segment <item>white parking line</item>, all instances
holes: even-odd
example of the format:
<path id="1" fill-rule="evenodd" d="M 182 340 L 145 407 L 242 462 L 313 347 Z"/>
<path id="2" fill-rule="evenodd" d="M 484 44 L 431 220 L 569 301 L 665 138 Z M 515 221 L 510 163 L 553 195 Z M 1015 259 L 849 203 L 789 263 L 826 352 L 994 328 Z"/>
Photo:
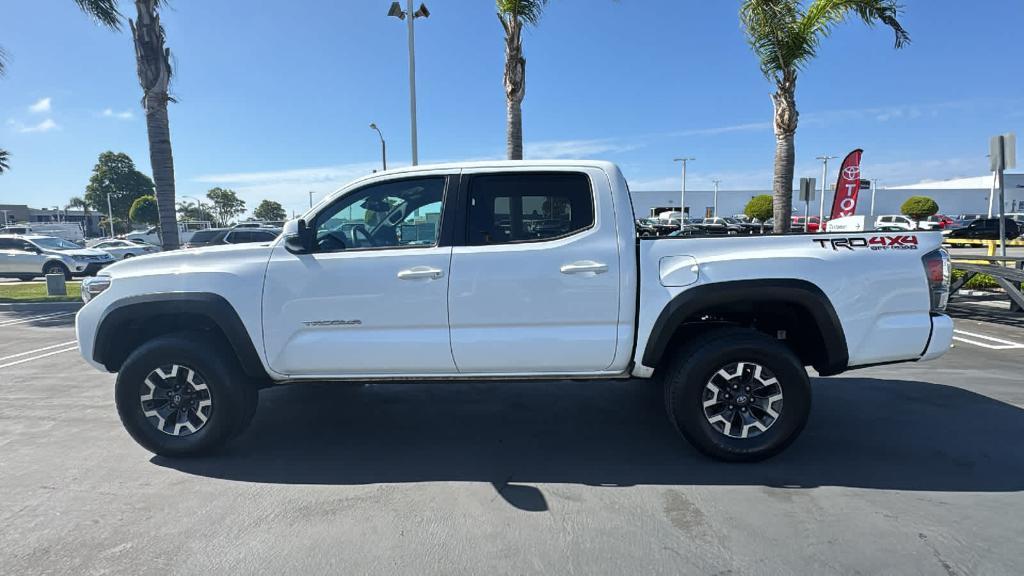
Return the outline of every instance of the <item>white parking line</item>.
<path id="1" fill-rule="evenodd" d="M 70 312 L 61 312 L 51 313 L 43 315 L 0 322 L 0 327 L 8 326 L 36 321 L 41 321 L 55 319 L 57 318 L 76 314 L 75 310 Z"/>
<path id="2" fill-rule="evenodd" d="M 0 364 L 0 369 L 5 368 L 40 359 L 66 352 L 78 351 L 77 342 L 74 346 L 49 352 L 35 356 L 18 360 L 11 362 Z"/>
<path id="3" fill-rule="evenodd" d="M 954 334 L 960 334 L 974 338 L 970 339 L 954 336 L 953 340 L 962 342 L 986 348 L 996 350 L 1024 349 L 1024 344 L 1022 344 L 985 335 L 959 330 L 954 330 Z M 988 342 L 977 341 L 973 339 L 980 339 Z"/>
<path id="4" fill-rule="evenodd" d="M 71 341 L 62 343 L 49 346 L 3 357 L 0 357 L 0 362 L 14 358 L 30 355 L 36 353 L 54 349 L 55 348 L 66 347 L 77 343 L 77 341 Z"/>

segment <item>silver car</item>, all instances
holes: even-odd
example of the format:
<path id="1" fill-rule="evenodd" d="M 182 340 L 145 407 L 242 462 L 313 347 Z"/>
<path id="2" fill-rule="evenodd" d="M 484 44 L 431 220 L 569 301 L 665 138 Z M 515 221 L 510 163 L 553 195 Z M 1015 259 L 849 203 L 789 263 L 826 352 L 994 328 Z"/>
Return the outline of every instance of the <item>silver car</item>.
<path id="1" fill-rule="evenodd" d="M 116 260 L 113 256 L 101 250 L 85 248 L 58 237 L 29 235 L 0 235 L 0 277 L 12 277 L 27 281 L 48 274 L 62 274 L 68 279 L 77 276 L 92 275 Z"/>

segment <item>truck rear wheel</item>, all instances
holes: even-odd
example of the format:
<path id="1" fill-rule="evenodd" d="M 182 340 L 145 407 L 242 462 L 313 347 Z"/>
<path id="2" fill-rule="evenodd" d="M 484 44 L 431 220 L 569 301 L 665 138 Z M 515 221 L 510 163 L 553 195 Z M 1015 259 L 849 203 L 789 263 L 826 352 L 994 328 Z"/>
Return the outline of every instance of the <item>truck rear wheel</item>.
<path id="1" fill-rule="evenodd" d="M 754 330 L 730 327 L 714 329 L 711 333 L 681 347 L 667 369 L 664 380 L 666 410 L 670 419 L 680 433 L 698 450 L 708 456 L 725 461 L 758 461 L 779 453 L 796 439 L 806 424 L 811 404 L 810 382 L 805 369 L 792 350 L 773 338 Z"/>
<path id="2" fill-rule="evenodd" d="M 145 343 L 129 356 L 119 372 L 115 388 L 115 399 L 119 415 L 125 428 L 136 442 L 153 453 L 173 457 L 198 455 L 215 450 L 242 431 L 252 417 L 257 391 L 248 383 L 231 350 L 217 339 L 202 333 L 180 333 L 158 337 Z"/>

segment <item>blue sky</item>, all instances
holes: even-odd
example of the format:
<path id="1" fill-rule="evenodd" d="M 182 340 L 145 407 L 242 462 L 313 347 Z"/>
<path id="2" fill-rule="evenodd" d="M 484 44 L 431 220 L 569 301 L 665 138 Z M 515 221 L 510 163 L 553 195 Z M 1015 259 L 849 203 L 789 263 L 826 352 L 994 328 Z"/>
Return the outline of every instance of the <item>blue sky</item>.
<path id="1" fill-rule="evenodd" d="M 389 141 L 389 160 L 396 166 L 410 163 L 406 39 L 403 23 L 385 16 L 388 0 L 213 1 L 175 0 L 162 17 L 177 64 L 171 122 L 179 196 L 202 196 L 210 186 L 234 187 L 252 208 L 264 197 L 281 201 L 289 210 L 304 208 L 311 190 L 321 195 L 378 166 L 380 145 L 367 123 L 376 121 Z M 634 189 L 675 189 L 679 170 L 672 157 L 695 156 L 688 186 L 705 190 L 716 177 L 725 189 L 769 188 L 774 148 L 769 84 L 761 75 L 739 26 L 736 0 L 553 0 L 539 27 L 527 32 L 528 88 L 523 114 L 527 157 L 587 157 L 620 162 Z M 797 176 L 821 176 L 815 156 L 865 148 L 864 173 L 891 185 L 985 173 L 988 136 L 1007 130 L 1024 135 L 1024 77 L 1019 72 L 1024 1 L 905 0 L 904 24 L 913 38 L 907 49 L 895 51 L 890 31 L 850 22 L 837 29 L 799 80 L 801 123 L 797 138 Z M 10 55 L 7 77 L 0 78 L 0 146 L 11 151 L 11 172 L 0 176 L 0 202 L 53 207 L 82 192 L 98 153 L 108 149 L 129 153 L 148 174 L 148 149 L 130 36 L 93 25 L 69 0 L 9 1 L 0 24 L 0 44 Z M 502 31 L 490 0 L 430 0 L 431 19 L 417 21 L 420 163 L 503 157 L 505 106 L 501 79 L 503 59 Z"/>

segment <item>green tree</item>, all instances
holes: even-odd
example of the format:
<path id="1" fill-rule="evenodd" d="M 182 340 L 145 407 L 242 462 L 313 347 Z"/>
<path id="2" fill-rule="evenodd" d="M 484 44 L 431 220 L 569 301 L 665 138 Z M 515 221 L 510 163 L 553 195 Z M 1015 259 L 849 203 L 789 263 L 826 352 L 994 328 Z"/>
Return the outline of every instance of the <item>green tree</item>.
<path id="1" fill-rule="evenodd" d="M 3 174 L 4 172 L 9 170 L 9 151 L 2 149 L 0 149 L 0 174 Z"/>
<path id="2" fill-rule="evenodd" d="M 744 211 L 745 215 L 751 218 L 755 218 L 763 222 L 772 217 L 773 213 L 773 199 L 771 195 L 765 194 L 753 197 L 747 204 Z"/>
<path id="3" fill-rule="evenodd" d="M 879 22 L 894 30 L 896 48 L 900 48 L 909 42 L 909 36 L 897 19 L 902 10 L 896 0 L 814 0 L 804 10 L 800 0 L 744 0 L 741 6 L 740 17 L 752 49 L 759 59 L 762 73 L 775 84 L 775 92 L 771 95 L 774 106 L 774 129 L 776 140 L 773 187 L 774 205 L 774 228 L 776 232 L 787 232 L 791 222 L 794 165 L 795 161 L 795 133 L 799 122 L 795 96 L 798 72 L 815 57 L 822 39 L 828 36 L 835 26 L 853 17 L 858 17 L 869 26 Z"/>
<path id="4" fill-rule="evenodd" d="M 938 205 L 932 198 L 924 196 L 911 196 L 901 205 L 901 213 L 916 221 L 921 220 L 938 213 L 939 209 Z"/>
<path id="5" fill-rule="evenodd" d="M 522 105 L 526 90 L 526 60 L 523 53 L 522 38 L 522 31 L 526 26 L 537 24 L 548 0 L 496 0 L 497 14 L 505 33 L 505 51 L 504 82 L 507 104 L 507 155 L 509 160 L 521 160 L 523 156 Z"/>
<path id="6" fill-rule="evenodd" d="M 137 170 L 133 161 L 127 154 L 108 151 L 100 154 L 85 191 L 84 200 L 93 208 L 102 213 L 107 213 L 107 196 L 110 195 L 110 203 L 115 217 L 126 221 L 132 204 L 138 197 L 154 194 L 154 184 L 150 178 Z"/>
<path id="7" fill-rule="evenodd" d="M 226 225 L 232 220 L 245 212 L 245 201 L 237 197 L 237 195 L 233 190 L 216 187 L 207 191 L 207 198 L 213 203 L 213 210 L 217 215 L 217 219 L 220 225 Z"/>
<path id="8" fill-rule="evenodd" d="M 276 221 L 287 219 L 287 214 L 282 205 L 278 202 L 270 200 L 262 200 L 253 213 L 254 218 L 258 220 L 269 221 Z"/>
<path id="9" fill-rule="evenodd" d="M 177 213 L 182 220 L 193 221 L 199 221 L 212 222 L 216 220 L 214 216 L 210 211 L 207 205 L 201 205 L 197 202 L 181 201 L 177 203 Z"/>
<path id="10" fill-rule="evenodd" d="M 155 225 L 159 223 L 159 219 L 158 208 L 155 196 L 148 195 L 137 198 L 132 204 L 129 213 L 130 221 L 151 225 Z"/>

